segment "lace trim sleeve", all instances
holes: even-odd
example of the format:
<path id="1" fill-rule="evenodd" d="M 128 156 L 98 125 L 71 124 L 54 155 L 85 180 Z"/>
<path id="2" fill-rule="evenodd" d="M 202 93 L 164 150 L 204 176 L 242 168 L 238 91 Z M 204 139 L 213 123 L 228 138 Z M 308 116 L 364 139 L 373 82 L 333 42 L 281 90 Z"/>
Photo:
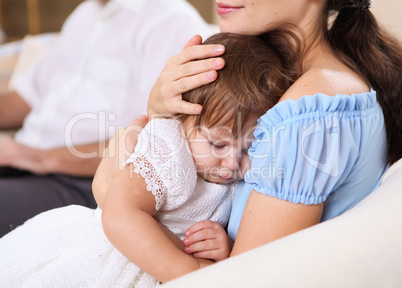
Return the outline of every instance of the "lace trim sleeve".
<path id="1" fill-rule="evenodd" d="M 163 210 L 167 209 L 170 210 L 179 207 L 189 199 L 194 191 L 197 180 L 196 169 L 191 155 L 189 149 L 187 141 L 182 135 L 184 132 L 179 121 L 171 119 L 154 119 L 148 123 L 139 135 L 138 141 L 134 152 L 124 165 L 133 164 L 134 172 L 141 175 L 145 179 L 147 186 L 147 190 L 151 192 L 155 197 L 156 203 L 156 210 L 159 211 L 163 205 Z"/>
<path id="2" fill-rule="evenodd" d="M 164 202 L 166 198 L 166 188 L 163 181 L 161 180 L 152 164 L 148 160 L 144 155 L 136 155 L 134 154 L 131 158 L 131 162 L 134 167 L 134 172 L 141 175 L 145 180 L 147 185 L 146 189 L 152 193 L 155 197 L 156 203 L 156 210 L 158 211 Z"/>

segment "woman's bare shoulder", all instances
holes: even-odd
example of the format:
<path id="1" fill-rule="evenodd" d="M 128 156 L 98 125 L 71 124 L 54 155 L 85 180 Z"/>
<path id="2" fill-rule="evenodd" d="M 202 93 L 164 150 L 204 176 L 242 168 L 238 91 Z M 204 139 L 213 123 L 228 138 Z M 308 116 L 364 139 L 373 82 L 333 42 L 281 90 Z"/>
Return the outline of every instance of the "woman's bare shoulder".
<path id="1" fill-rule="evenodd" d="M 288 89 L 282 97 L 281 101 L 288 99 L 296 100 L 306 95 L 314 95 L 318 93 L 322 93 L 330 96 L 334 96 L 338 94 L 343 94 L 348 95 L 362 93 L 370 91 L 370 88 L 359 75 L 341 63 L 331 63 L 331 66 L 326 63 L 316 65 L 307 71 Z"/>

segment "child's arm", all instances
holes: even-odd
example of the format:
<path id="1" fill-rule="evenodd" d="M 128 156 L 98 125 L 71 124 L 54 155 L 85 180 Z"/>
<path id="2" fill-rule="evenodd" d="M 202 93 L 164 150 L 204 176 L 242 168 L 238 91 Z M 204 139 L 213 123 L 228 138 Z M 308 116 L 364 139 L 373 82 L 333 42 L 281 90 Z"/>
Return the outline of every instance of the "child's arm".
<path id="1" fill-rule="evenodd" d="M 131 261 L 143 270 L 155 277 L 160 281 L 165 282 L 213 263 L 214 262 L 203 259 L 196 259 L 180 250 L 175 245 L 165 234 L 158 223 L 152 216 L 156 212 L 155 207 L 156 202 L 153 194 L 146 189 L 146 183 L 144 179 L 136 173 L 132 173 L 132 166 L 128 165 L 125 170 L 115 174 L 106 194 L 103 205 L 102 221 L 105 233 L 112 244 Z"/>
<path id="2" fill-rule="evenodd" d="M 233 246 L 233 241 L 229 238 L 224 229 L 221 225 L 213 221 L 208 220 L 204 220 L 197 223 L 191 226 L 184 234 L 188 237 L 183 240 L 185 246 L 184 250 L 186 253 L 193 254 L 193 256 L 197 258 L 212 259 L 217 262 L 225 259 L 229 257 L 231 250 Z"/>
<path id="3" fill-rule="evenodd" d="M 137 143 L 138 135 L 146 125 L 148 119 L 146 115 L 140 115 L 130 123 L 130 125 L 124 128 L 120 128 L 110 140 L 107 147 L 103 152 L 103 158 L 98 167 L 93 180 L 92 188 L 93 194 L 98 206 L 103 210 L 103 202 L 109 186 L 115 174 L 121 172 L 124 163 L 132 154 Z"/>

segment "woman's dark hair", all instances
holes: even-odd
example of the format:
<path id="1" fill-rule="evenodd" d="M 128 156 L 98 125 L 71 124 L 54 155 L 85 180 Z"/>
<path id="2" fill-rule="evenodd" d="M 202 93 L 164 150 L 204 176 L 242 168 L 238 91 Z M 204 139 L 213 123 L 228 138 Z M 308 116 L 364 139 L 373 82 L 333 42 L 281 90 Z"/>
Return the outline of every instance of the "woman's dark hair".
<path id="1" fill-rule="evenodd" d="M 402 47 L 399 41 L 387 33 L 378 24 L 374 16 L 369 9 L 370 0 L 327 0 L 325 12 L 323 19 L 325 37 L 332 47 L 338 58 L 350 68 L 361 76 L 367 84 L 377 92 L 377 99 L 383 110 L 387 134 L 388 148 L 388 160 L 391 164 L 402 158 L 402 61 Z M 336 17 L 329 29 L 328 19 L 332 16 Z"/>
<path id="2" fill-rule="evenodd" d="M 216 34 L 207 39 L 203 44 L 223 44 L 226 49 L 222 57 L 225 61 L 225 67 L 219 71 L 217 80 L 211 83 L 192 90 L 183 94 L 183 99 L 192 103 L 202 104 L 203 108 L 201 114 L 196 116 L 184 115 L 178 115 L 178 119 L 182 121 L 193 118 L 195 127 L 207 126 L 209 128 L 217 126 L 224 126 L 230 129 L 233 137 L 237 137 L 249 114 L 254 113 L 263 114 L 277 103 L 283 94 L 299 76 L 299 69 L 296 69 L 298 53 L 294 47 L 283 33 L 291 33 L 275 31 L 262 37 L 256 36 L 248 36 L 229 33 Z"/>

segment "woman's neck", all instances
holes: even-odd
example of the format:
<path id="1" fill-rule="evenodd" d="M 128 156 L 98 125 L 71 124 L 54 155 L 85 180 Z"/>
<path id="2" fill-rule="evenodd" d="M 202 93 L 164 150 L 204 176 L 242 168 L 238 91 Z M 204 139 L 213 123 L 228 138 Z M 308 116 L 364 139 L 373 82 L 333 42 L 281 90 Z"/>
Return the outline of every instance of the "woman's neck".
<path id="1" fill-rule="evenodd" d="M 310 4 L 310 9 L 306 13 L 304 17 L 296 25 L 298 28 L 294 32 L 299 38 L 302 44 L 300 58 L 301 63 L 303 72 L 309 70 L 313 66 L 316 59 L 320 57 L 324 52 L 328 52 L 332 53 L 330 48 L 328 44 L 324 39 L 323 31 L 322 26 L 322 17 L 324 6 L 326 1 L 317 1 Z"/>
<path id="2" fill-rule="evenodd" d="M 309 43 L 307 42 L 303 52 L 302 53 L 301 57 L 302 73 L 303 73 L 309 70 L 316 65 L 317 61 L 318 63 L 323 56 L 324 55 L 326 55 L 330 57 L 332 56 L 333 52 L 328 43 L 321 39 L 315 39 L 315 40 Z"/>

